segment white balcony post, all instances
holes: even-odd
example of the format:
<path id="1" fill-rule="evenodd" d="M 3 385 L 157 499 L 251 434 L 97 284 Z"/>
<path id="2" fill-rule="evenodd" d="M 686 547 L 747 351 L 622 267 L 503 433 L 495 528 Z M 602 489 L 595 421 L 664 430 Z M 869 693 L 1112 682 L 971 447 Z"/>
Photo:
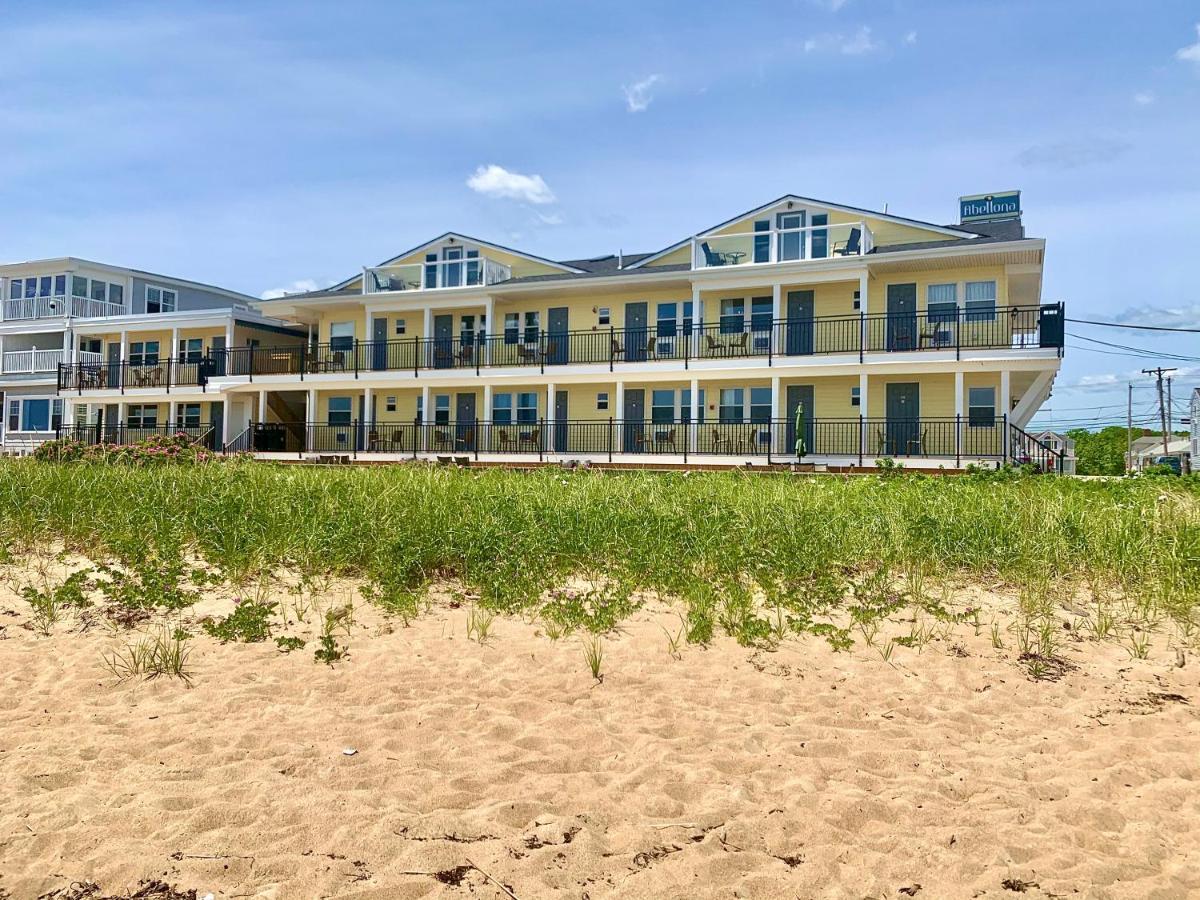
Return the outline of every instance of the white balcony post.
<path id="1" fill-rule="evenodd" d="M 365 294 L 369 293 L 368 288 L 368 268 L 364 266 L 362 270 L 362 289 L 361 293 Z"/>
<path id="2" fill-rule="evenodd" d="M 616 383 L 616 391 L 615 396 L 616 406 L 614 419 L 618 422 L 623 421 L 624 411 L 624 382 L 619 380 Z M 618 452 L 623 452 L 623 446 L 622 439 L 623 431 L 619 428 L 614 438 L 614 446 L 618 448 Z"/>
<path id="3" fill-rule="evenodd" d="M 869 376 L 865 371 L 859 374 L 859 401 L 860 417 L 864 419 L 870 419 L 868 388 Z M 860 451 L 861 455 L 869 455 L 870 451 L 869 427 L 862 431 L 860 438 L 861 442 Z"/>
<path id="4" fill-rule="evenodd" d="M 168 404 L 168 428 L 174 428 L 177 420 L 177 401 L 171 400 Z"/>
<path id="5" fill-rule="evenodd" d="M 318 398 L 316 389 L 309 389 L 306 408 L 306 421 L 314 424 L 318 422 Z"/>
<path id="6" fill-rule="evenodd" d="M 230 438 L 231 418 L 231 397 L 227 392 L 222 399 L 223 410 L 222 421 L 222 432 L 221 439 L 222 447 L 226 446 L 229 442 Z"/>
<path id="7" fill-rule="evenodd" d="M 0 371 L 7 372 L 8 368 L 4 348 L 4 335 L 0 333 Z"/>
<path id="8" fill-rule="evenodd" d="M 1011 387 L 1010 370 L 1006 369 L 1002 369 L 1000 373 L 1000 385 L 998 409 L 1000 415 L 1005 416 L 1009 414 L 1011 410 Z"/>
<path id="9" fill-rule="evenodd" d="M 266 422 L 267 406 L 267 391 L 260 389 L 258 393 L 258 403 L 257 407 L 258 419 L 260 423 Z"/>
<path id="10" fill-rule="evenodd" d="M 493 345 L 492 337 L 495 333 L 495 302 L 493 296 L 488 296 L 485 300 L 485 357 L 484 364 L 490 366 L 492 361 Z"/>
<path id="11" fill-rule="evenodd" d="M 432 338 L 433 322 L 433 312 L 431 307 L 426 306 L 424 310 L 423 319 L 423 329 L 422 338 L 427 339 Z"/>
<path id="12" fill-rule="evenodd" d="M 234 345 L 235 322 L 232 313 L 226 325 L 225 346 L 227 352 L 232 350 Z"/>
<path id="13" fill-rule="evenodd" d="M 690 384 L 689 409 L 689 433 L 687 437 L 690 452 L 694 454 L 698 451 L 699 419 L 700 406 L 699 401 L 699 380 L 693 378 Z"/>
<path id="14" fill-rule="evenodd" d="M 123 330 L 120 333 L 120 355 L 119 359 L 122 364 L 128 361 L 129 350 L 128 332 Z"/>
<path id="15" fill-rule="evenodd" d="M 491 422 L 492 418 L 492 397 L 493 389 L 491 383 L 485 383 L 483 389 L 483 414 L 482 421 Z"/>
<path id="16" fill-rule="evenodd" d="M 865 351 L 868 346 L 869 327 L 867 323 L 867 318 L 870 314 L 869 301 L 869 273 L 865 271 L 859 275 L 859 301 L 862 325 L 860 336 L 860 348 Z"/>
<path id="17" fill-rule="evenodd" d="M 127 404 L 123 401 L 119 401 L 117 405 L 118 410 L 117 425 L 120 426 L 124 425 L 126 420 L 126 411 Z"/>
<path id="18" fill-rule="evenodd" d="M 962 444 L 962 418 L 964 410 L 964 372 L 960 370 L 954 373 L 955 405 L 955 410 L 956 428 L 955 432 L 956 448 L 960 448 Z"/>
<path id="19" fill-rule="evenodd" d="M 548 424 L 550 433 L 543 438 L 543 446 L 549 449 L 554 449 L 554 444 L 550 437 L 554 432 L 554 428 L 556 424 L 556 413 L 555 402 L 556 386 L 554 382 L 547 385 L 547 403 L 545 419 Z"/>

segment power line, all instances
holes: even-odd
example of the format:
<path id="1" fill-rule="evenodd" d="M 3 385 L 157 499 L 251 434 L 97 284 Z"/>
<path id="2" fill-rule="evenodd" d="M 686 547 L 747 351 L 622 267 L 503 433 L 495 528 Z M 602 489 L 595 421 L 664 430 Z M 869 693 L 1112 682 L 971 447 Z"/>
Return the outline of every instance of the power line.
<path id="1" fill-rule="evenodd" d="M 1162 358 L 1183 361 L 1200 362 L 1200 357 L 1164 352 L 1118 344 L 1067 332 L 1069 337 L 1125 351 L 1131 351 L 1138 355 L 1151 358 Z"/>
<path id="2" fill-rule="evenodd" d="M 1069 318 L 1065 320 L 1074 323 L 1116 328 L 1167 332 L 1200 333 L 1200 328 L 1191 328 L 1126 324 Z"/>

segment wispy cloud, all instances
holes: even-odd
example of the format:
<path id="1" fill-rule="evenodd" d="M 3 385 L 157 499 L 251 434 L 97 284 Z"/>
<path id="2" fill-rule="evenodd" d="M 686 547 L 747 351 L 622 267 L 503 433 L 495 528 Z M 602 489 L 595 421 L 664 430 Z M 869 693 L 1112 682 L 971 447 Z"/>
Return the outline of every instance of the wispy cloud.
<path id="1" fill-rule="evenodd" d="M 1197 39 L 1196 43 L 1180 48 L 1175 55 L 1178 60 L 1195 64 L 1200 69 L 1200 23 L 1196 24 Z"/>
<path id="2" fill-rule="evenodd" d="M 1130 369 L 1123 372 L 1084 375 L 1077 380 L 1056 386 L 1056 390 L 1085 393 L 1102 393 L 1119 387 L 1123 388 L 1128 383 L 1140 384 L 1146 382 L 1148 376 L 1139 369 Z M 1200 376 L 1200 367 L 1178 367 L 1171 374 L 1177 383 Z"/>
<path id="3" fill-rule="evenodd" d="M 1174 328 L 1200 328 L 1200 302 L 1171 307 L 1157 307 L 1146 305 L 1127 309 L 1114 317 L 1114 321 L 1124 324 Z"/>
<path id="4" fill-rule="evenodd" d="M 1142 106 L 1146 106 L 1154 104 L 1157 99 L 1156 94 L 1151 91 L 1139 91 L 1133 95 L 1133 100 L 1135 104 Z"/>
<path id="5" fill-rule="evenodd" d="M 512 172 L 498 165 L 479 166 L 473 175 L 469 177 L 466 183 L 471 190 L 489 197 L 521 200 L 534 204 L 547 204 L 555 202 L 556 198 L 542 177 L 536 174 L 528 175 Z"/>
<path id="6" fill-rule="evenodd" d="M 915 45 L 917 42 L 918 34 L 916 30 L 911 30 L 905 34 L 903 40 L 906 45 Z"/>
<path id="7" fill-rule="evenodd" d="M 314 279 L 299 279 L 284 287 L 267 290 L 261 293 L 261 299 L 268 300 L 280 298 L 290 294 L 319 290 L 319 285 Z"/>
<path id="8" fill-rule="evenodd" d="M 1018 154 L 1017 161 L 1022 167 L 1055 170 L 1068 170 L 1111 161 L 1131 150 L 1131 145 L 1122 141 L 1102 138 L 1088 138 L 1040 144 L 1032 146 Z"/>
<path id="9" fill-rule="evenodd" d="M 549 226 L 558 226 L 564 223 L 563 217 L 557 213 L 547 214 L 540 212 L 536 212 L 536 217 L 541 224 Z"/>
<path id="10" fill-rule="evenodd" d="M 662 75 L 655 73 L 631 85 L 622 87 L 628 111 L 632 113 L 644 112 L 653 101 L 652 88 L 661 81 Z"/>
<path id="11" fill-rule="evenodd" d="M 836 52 L 844 55 L 859 56 L 874 52 L 882 48 L 882 43 L 873 38 L 871 28 L 863 25 L 854 34 L 837 33 L 823 34 L 808 38 L 802 44 L 805 53 L 824 52 Z"/>

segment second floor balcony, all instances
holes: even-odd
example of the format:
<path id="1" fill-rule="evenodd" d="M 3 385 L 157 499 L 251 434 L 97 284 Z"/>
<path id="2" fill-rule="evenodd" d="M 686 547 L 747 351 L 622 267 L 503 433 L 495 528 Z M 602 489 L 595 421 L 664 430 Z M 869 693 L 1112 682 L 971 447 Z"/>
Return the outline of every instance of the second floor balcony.
<path id="1" fill-rule="evenodd" d="M 63 351 L 59 349 L 31 349 L 4 351 L 0 365 L 2 374 L 55 374 L 63 360 Z"/>
<path id="2" fill-rule="evenodd" d="M 863 256 L 873 250 L 873 234 L 865 222 L 856 222 L 788 228 L 766 228 L 749 232 L 693 237 L 692 242 L 692 268 L 696 269 L 769 264 Z"/>
<path id="3" fill-rule="evenodd" d="M 78 318 L 98 318 L 125 315 L 129 313 L 129 308 L 122 303 L 67 294 L 45 294 L 43 295 L 12 298 L 3 300 L 3 316 L 5 321 L 71 317 Z"/>
<path id="4" fill-rule="evenodd" d="M 451 259 L 430 260 L 424 263 L 392 265 L 364 269 L 363 294 L 455 288 L 480 287 L 494 284 L 510 279 L 512 275 L 510 267 L 487 257 L 470 255 Z"/>

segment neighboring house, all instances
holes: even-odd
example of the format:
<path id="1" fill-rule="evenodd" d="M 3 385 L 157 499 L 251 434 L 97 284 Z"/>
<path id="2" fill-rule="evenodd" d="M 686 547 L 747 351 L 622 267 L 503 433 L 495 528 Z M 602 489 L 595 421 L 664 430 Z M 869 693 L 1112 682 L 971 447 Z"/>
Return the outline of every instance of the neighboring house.
<path id="1" fill-rule="evenodd" d="M 219 376 L 206 379 L 208 396 L 221 395 L 230 446 L 267 455 L 355 454 L 379 459 L 463 454 L 498 461 L 535 458 L 660 464 L 701 459 L 733 464 L 794 461 L 799 437 L 808 463 L 870 466 L 879 457 L 903 457 L 907 466 L 935 468 L 1020 461 L 1061 469 L 1061 457 L 1022 430 L 1050 392 L 1063 352 L 1063 306 L 1040 298 L 1045 241 L 1026 237 L 1013 201 L 1006 218 L 944 226 L 789 194 L 652 252 L 556 261 L 459 233 L 445 233 L 324 289 L 257 303 L 264 312 L 306 336 L 224 353 Z M 80 403 L 104 389 L 90 376 L 69 386 Z M 992 208 L 991 200 L 962 199 L 964 215 Z M 146 367 L 129 349 L 131 366 Z"/>
<path id="2" fill-rule="evenodd" d="M 1161 456 L 1163 443 L 1162 436 L 1144 436 L 1133 439 L 1130 443 L 1130 448 L 1125 455 L 1126 472 L 1141 470 L 1139 461 L 1147 451 L 1153 451 Z"/>
<path id="3" fill-rule="evenodd" d="M 1034 438 L 1062 456 L 1063 460 L 1063 474 L 1075 475 L 1077 458 L 1075 452 L 1075 441 L 1064 434 L 1052 431 L 1043 431 L 1032 434 Z"/>
<path id="4" fill-rule="evenodd" d="M 1186 438 L 1173 438 L 1167 442 L 1165 454 L 1161 435 L 1150 444 L 1135 450 L 1136 470 L 1141 472 L 1148 466 L 1154 465 L 1157 460 L 1164 456 L 1170 456 L 1178 458 L 1181 464 L 1181 472 L 1186 473 L 1191 471 L 1192 449 L 1192 439 Z"/>
<path id="5" fill-rule="evenodd" d="M 200 360 L 225 347 L 254 340 L 270 344 L 304 339 L 251 306 L 254 297 L 174 277 L 68 257 L 0 265 L 0 381 L 4 395 L 3 446 L 6 452 L 26 452 L 64 427 L 102 426 L 102 433 L 116 440 L 119 427 L 220 426 L 224 400 L 200 384 Z"/>

